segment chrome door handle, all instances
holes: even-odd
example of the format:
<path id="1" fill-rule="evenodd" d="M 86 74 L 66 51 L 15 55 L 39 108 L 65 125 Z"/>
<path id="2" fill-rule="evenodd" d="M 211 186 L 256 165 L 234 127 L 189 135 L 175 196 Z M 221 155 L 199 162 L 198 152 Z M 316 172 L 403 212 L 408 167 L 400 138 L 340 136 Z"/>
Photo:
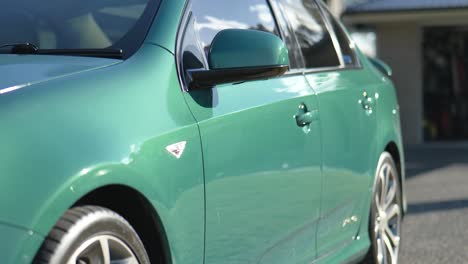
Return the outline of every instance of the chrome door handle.
<path id="1" fill-rule="evenodd" d="M 375 102 L 372 98 L 368 97 L 369 98 L 365 98 L 362 102 L 363 108 L 366 110 L 373 110 L 371 109 L 375 106 Z"/>
<path id="2" fill-rule="evenodd" d="M 298 112 L 294 117 L 296 121 L 296 124 L 300 127 L 305 127 L 318 120 L 319 114 L 317 110 L 315 110 L 309 111 L 304 103 L 299 106 L 299 110 Z"/>
<path id="3" fill-rule="evenodd" d="M 375 101 L 374 98 L 370 97 L 367 92 L 364 92 L 363 95 L 364 98 L 360 100 L 359 101 L 359 102 L 365 110 L 372 111 L 375 105 Z"/>

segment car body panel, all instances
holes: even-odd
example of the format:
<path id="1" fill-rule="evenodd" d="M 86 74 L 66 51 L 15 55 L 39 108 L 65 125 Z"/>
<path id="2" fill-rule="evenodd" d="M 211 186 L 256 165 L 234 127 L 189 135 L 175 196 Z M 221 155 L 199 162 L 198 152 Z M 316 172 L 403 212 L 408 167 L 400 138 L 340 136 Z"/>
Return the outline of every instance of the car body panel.
<path id="1" fill-rule="evenodd" d="M 323 190 L 321 209 L 321 219 L 317 236 L 318 242 L 318 254 L 322 255 L 343 244 L 351 241 L 358 231 L 361 214 L 361 203 L 372 175 L 373 160 L 376 150 L 377 123 L 375 113 L 363 108 L 359 101 L 364 99 L 363 92 L 367 91 L 369 95 L 374 96 L 375 90 L 367 72 L 362 69 L 347 70 L 307 74 L 306 76 L 312 87 L 318 95 L 322 134 L 323 156 Z"/>
<path id="2" fill-rule="evenodd" d="M 97 58 L 89 59 L 89 58 L 65 56 L 23 56 L 3 54 L 0 63 L 0 71 L 2 74 L 2 78 L 0 84 L 0 89 L 3 93 L 39 82 L 47 81 L 52 79 L 86 71 L 90 71 L 120 63 L 122 62 L 121 60 L 103 59 Z"/>
<path id="3" fill-rule="evenodd" d="M 199 123 L 202 139 L 205 169 L 206 189 L 207 226 L 206 235 L 206 263 L 300 263 L 315 259 L 315 235 L 319 213 L 321 182 L 321 158 L 320 133 L 318 120 L 309 127 L 304 129 L 298 126 L 293 116 L 299 111 L 299 106 L 304 103 L 312 111 L 318 108 L 316 97 L 301 74 L 264 81 L 250 82 L 242 84 L 218 86 L 212 90 L 190 92 L 186 94 L 187 102 Z"/>
<path id="4" fill-rule="evenodd" d="M 44 237 L 30 230 L 7 223 L 0 223 L 0 233 L 4 239 L 0 240 L 0 257 L 3 263 L 7 263 L 24 264 L 31 263 L 34 257 L 37 250 L 38 245 L 42 243 Z"/>
<path id="5" fill-rule="evenodd" d="M 395 89 L 391 80 L 376 69 L 372 65 L 362 53 L 357 48 L 357 52 L 361 62 L 363 74 L 368 75 L 365 79 L 368 85 L 372 85 L 374 93 L 378 94 L 378 98 L 374 107 L 374 113 L 378 122 L 375 132 L 375 138 L 372 144 L 374 145 L 369 161 L 370 165 L 368 178 L 360 200 L 356 207 L 359 218 L 357 234 L 334 247 L 329 247 L 328 250 L 320 247 L 321 240 L 320 239 L 321 233 L 326 235 L 327 229 L 323 229 L 319 226 L 317 243 L 319 247 L 318 251 L 319 257 L 314 263 L 359 263 L 366 255 L 370 246 L 370 242 L 368 230 L 371 199 L 375 181 L 374 181 L 380 154 L 383 153 L 390 144 L 394 144 L 398 147 L 401 169 L 401 177 L 402 198 L 404 211 L 406 211 L 405 174 L 403 144 L 401 133 L 399 110 L 398 102 Z M 338 225 L 340 218 L 331 219 L 331 223 L 335 222 Z M 336 238 L 336 243 L 340 236 L 332 236 L 332 241 Z M 324 200 L 322 206 L 327 206 Z"/>
<path id="6" fill-rule="evenodd" d="M 165 228 L 174 261 L 185 263 L 201 263 L 203 258 L 204 230 L 204 201 L 203 172 L 198 128 L 180 92 L 174 56 L 163 49 L 153 45 L 145 45 L 137 54 L 127 61 L 113 66 L 58 78 L 1 94 L 0 101 L 2 108 L 0 118 L 3 128 L 0 132 L 0 142 L 3 146 L 0 152 L 0 163 L 1 186 L 6 190 L 19 190 L 26 195 L 13 195 L 9 192 L 0 192 L 0 219 L 4 222 L 11 223 L 45 236 L 62 214 L 82 196 L 102 186 L 120 184 L 136 189 L 153 204 Z M 183 141 L 187 142 L 183 155 L 178 159 L 166 150 L 166 146 Z M 40 57 L 46 62 L 53 59 L 46 57 Z"/>
<path id="7" fill-rule="evenodd" d="M 346 244 L 341 245 L 341 246 L 336 248 L 328 254 L 318 258 L 312 263 L 317 264 L 343 264 L 341 263 L 354 264 L 361 263 L 364 257 L 366 256 L 370 246 L 370 241 L 367 239 L 359 239 Z"/>
<path id="8" fill-rule="evenodd" d="M 407 201 L 405 187 L 405 159 L 403 142 L 401 130 L 400 117 L 400 111 L 395 88 L 391 80 L 372 65 L 369 60 L 359 52 L 364 67 L 374 79 L 372 82 L 378 87 L 376 91 L 379 95 L 379 98 L 376 102 L 376 114 L 378 121 L 375 158 L 374 159 L 374 166 L 366 195 L 362 202 L 362 211 L 361 215 L 369 214 L 371 199 L 376 177 L 376 172 L 380 154 L 387 150 L 391 144 L 395 144 L 397 148 L 399 156 L 399 160 L 395 160 L 400 166 L 400 179 L 403 208 L 405 214 L 407 210 Z M 359 237 L 363 238 L 368 238 L 368 232 L 369 218 L 362 218 Z"/>

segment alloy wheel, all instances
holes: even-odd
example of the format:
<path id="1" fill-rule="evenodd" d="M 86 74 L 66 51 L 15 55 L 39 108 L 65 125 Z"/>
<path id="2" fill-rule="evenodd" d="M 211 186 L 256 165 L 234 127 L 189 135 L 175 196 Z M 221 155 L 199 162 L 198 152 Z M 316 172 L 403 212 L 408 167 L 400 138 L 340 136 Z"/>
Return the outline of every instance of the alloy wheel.
<path id="1" fill-rule="evenodd" d="M 374 236 L 377 253 L 377 264 L 397 264 L 400 245 L 400 236 L 402 215 L 399 196 L 398 175 L 395 168 L 389 163 L 384 163 L 380 169 L 378 176 L 374 200 L 376 208 L 374 223 Z"/>
<path id="2" fill-rule="evenodd" d="M 130 248 L 122 241 L 114 236 L 106 235 L 100 235 L 89 239 L 80 245 L 76 251 L 72 254 L 67 263 L 68 264 L 89 264 L 93 263 L 114 264 L 139 264 L 137 258 Z"/>

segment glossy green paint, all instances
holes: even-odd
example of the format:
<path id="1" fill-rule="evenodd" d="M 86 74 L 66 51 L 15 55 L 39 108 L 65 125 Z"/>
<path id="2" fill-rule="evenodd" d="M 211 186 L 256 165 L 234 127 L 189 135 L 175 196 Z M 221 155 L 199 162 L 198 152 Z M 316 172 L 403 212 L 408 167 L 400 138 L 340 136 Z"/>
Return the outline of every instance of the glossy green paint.
<path id="1" fill-rule="evenodd" d="M 0 246 L 0 255 L 3 263 L 30 263 L 34 257 L 37 249 L 37 245 L 43 242 L 43 236 L 39 235 L 33 231 L 7 223 L 0 223 L 0 234 L 2 234 L 2 239 L 6 240 L 8 241 L 1 241 Z M 16 252 L 20 251 L 21 249 L 22 253 L 21 258 L 17 258 Z"/>
<path id="2" fill-rule="evenodd" d="M 147 44 L 131 59 L 107 67 L 73 74 L 43 82 L 26 85 L 15 90 L 4 90 L 0 97 L 0 121 L 3 125 L 0 135 L 0 142 L 3 146 L 0 155 L 1 185 L 4 191 L 0 193 L 0 222 L 10 223 L 41 236 L 46 235 L 61 215 L 83 195 L 105 185 L 122 185 L 137 190 L 152 203 L 158 214 L 166 232 L 173 260 L 177 263 L 202 263 L 204 238 L 204 194 L 202 161 L 198 129 L 180 91 L 173 55 L 159 47 Z M 36 243 L 32 252 L 18 246 L 14 252 L 7 245 L 16 241 L 2 240 L 0 244 L 0 256 L 13 259 L 12 263 L 26 263 L 41 244 Z M 4 67 L 16 67 L 15 61 L 29 61 L 39 67 L 45 67 L 61 57 L 35 56 L 12 56 Z M 167 145 L 187 140 L 187 145 L 182 157 L 177 159 L 165 150 Z M 89 58 L 80 58 L 82 65 L 97 59 Z M 49 73 L 53 73 L 55 68 L 49 66 Z"/>
<path id="3" fill-rule="evenodd" d="M 172 263 L 311 263 L 341 263 L 360 259 L 366 252 L 370 244 L 367 231 L 370 197 L 378 157 L 389 144 L 395 144 L 399 149 L 404 174 L 403 151 L 399 119 L 399 109 L 392 82 L 360 54 L 363 69 L 291 75 L 275 79 L 220 86 L 212 90 L 182 93 L 178 78 L 175 59 L 177 34 L 185 4 L 185 0 L 163 0 L 145 43 L 135 55 L 126 61 L 91 58 L 75 58 L 55 56 L 34 56 L 0 55 L 0 143 L 3 147 L 0 151 L 0 233 L 9 238 L 0 240 L 0 257 L 3 263 L 30 263 L 43 238 L 63 213 L 84 195 L 103 186 L 120 185 L 136 190 L 152 204 L 165 232 Z M 302 104 L 315 114 L 310 126 L 299 127 L 294 116 L 300 113 Z M 358 103 L 364 90 L 373 95 L 379 94 L 371 114 Z M 167 145 L 187 140 L 187 146 L 181 158 L 177 159 L 166 151 Z M 342 227 L 343 221 L 354 214 L 359 221 Z"/>
<path id="4" fill-rule="evenodd" d="M 293 116 L 300 111 L 300 107 L 303 103 L 311 110 L 317 109 L 318 105 L 315 94 L 301 75 L 263 81 L 259 81 L 233 85 L 224 85 L 209 91 L 199 91 L 187 93 L 186 100 L 199 123 L 202 138 L 205 169 L 206 191 L 206 263 L 299 263 L 315 259 L 315 235 L 319 216 L 321 181 L 320 163 L 321 159 L 320 131 L 318 122 L 313 123 L 308 127 L 298 127 Z"/>
<path id="5" fill-rule="evenodd" d="M 318 96 L 322 136 L 323 154 L 323 176 L 324 180 L 321 210 L 321 218 L 317 235 L 319 255 L 326 254 L 344 243 L 349 243 L 357 235 L 360 219 L 367 216 L 360 215 L 361 209 L 361 203 L 372 175 L 373 164 L 376 153 L 377 123 L 375 108 L 365 109 L 362 102 L 369 100 L 376 100 L 376 88 L 371 75 L 365 70 L 358 69 L 306 74 L 306 77 Z"/>
<path id="6" fill-rule="evenodd" d="M 377 146 L 378 152 L 386 149 L 390 144 L 394 144 L 398 149 L 400 161 L 400 183 L 402 186 L 402 199 L 404 212 L 406 213 L 407 209 L 407 202 L 405 188 L 406 183 L 405 179 L 406 179 L 405 157 L 402 133 L 401 134 L 400 111 L 396 90 L 390 78 L 387 74 L 383 74 L 378 68 L 374 68 L 371 61 L 365 61 L 367 69 L 374 74 L 376 80 L 375 82 L 379 84 L 377 89 L 381 98 L 378 103 L 379 105 L 377 109 L 377 116 L 379 121 L 378 126 L 378 133 Z"/>
<path id="7" fill-rule="evenodd" d="M 367 136 L 372 135 L 373 139 L 368 139 L 367 144 L 360 147 L 372 149 L 369 155 L 363 155 L 355 158 L 355 166 L 366 158 L 369 163 L 366 174 L 367 180 L 359 179 L 363 185 L 354 187 L 362 192 L 358 201 L 350 197 L 355 205 L 354 215 L 358 216 L 358 230 L 351 238 L 338 234 L 332 235 L 333 231 L 331 225 L 335 224 L 335 231 L 343 219 L 341 215 L 336 213 L 334 217 L 328 215 L 328 220 L 324 226 L 320 225 L 317 236 L 319 257 L 315 263 L 357 263 L 364 258 L 370 246 L 368 230 L 371 199 L 379 156 L 392 144 L 397 145 L 401 166 L 401 178 L 404 212 L 407 208 L 405 190 L 405 170 L 403 145 L 400 122 L 399 107 L 395 90 L 391 80 L 372 64 L 361 52 L 357 50 L 362 66 L 361 70 L 348 70 L 348 81 L 365 82 L 366 91 L 372 90 L 375 100 L 372 113 L 377 121 L 373 131 L 362 132 Z M 336 204 L 332 198 L 326 202 L 327 194 L 325 188 L 322 203 L 323 208 L 332 208 Z M 330 191 L 341 199 L 350 195 L 332 191 Z M 350 203 L 343 203 L 341 207 L 331 211 L 334 213 Z M 335 174 L 329 174 L 336 178 L 339 173 L 338 169 Z M 324 150 L 324 163 L 326 159 L 326 150 Z M 363 86 L 355 85 L 356 90 Z M 325 187 L 327 179 L 325 175 L 324 182 Z M 324 165 L 324 176 L 327 170 Z M 321 111 L 321 119 L 323 119 L 323 111 Z M 361 140 L 366 141 L 364 136 Z M 334 242 L 335 246 L 329 245 Z M 367 112 L 368 117 L 372 116 Z M 344 228 L 344 232 L 349 231 Z M 341 244 L 339 242 L 342 237 Z"/>
<path id="8" fill-rule="evenodd" d="M 218 69 L 241 68 L 280 65 L 289 65 L 288 51 L 285 45 L 280 38 L 272 34 L 259 31 L 247 30 L 230 29 L 219 32 L 213 40 L 209 54 L 209 63 L 210 69 Z"/>

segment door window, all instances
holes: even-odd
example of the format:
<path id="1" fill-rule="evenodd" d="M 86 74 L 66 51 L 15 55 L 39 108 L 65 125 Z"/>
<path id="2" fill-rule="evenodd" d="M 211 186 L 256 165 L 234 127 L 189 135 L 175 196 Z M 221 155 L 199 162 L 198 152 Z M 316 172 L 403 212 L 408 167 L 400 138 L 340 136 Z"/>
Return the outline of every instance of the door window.
<path id="1" fill-rule="evenodd" d="M 335 67 L 340 66 L 340 61 L 337 54 L 330 34 L 326 27 L 326 23 L 317 4 L 312 0 L 283 0 L 282 2 L 286 13 L 295 33 L 303 54 L 305 62 L 307 68 L 314 68 Z"/>
<path id="2" fill-rule="evenodd" d="M 213 39 L 219 32 L 225 29 L 250 29 L 263 31 L 279 35 L 279 32 L 276 23 L 269 6 L 267 0 L 243 0 L 229 1 L 207 0 L 193 0 L 191 3 L 191 12 L 188 18 L 182 40 L 180 52 L 181 74 L 185 85 L 187 85 L 189 76 L 187 74 L 188 70 L 195 69 L 208 68 L 207 57 Z"/>
<path id="3" fill-rule="evenodd" d="M 225 29 L 251 29 L 264 31 L 279 35 L 274 18 L 271 12 L 270 7 L 266 0 L 240 0 L 230 1 L 208 0 L 194 0 L 192 6 L 192 13 L 196 21 L 196 26 L 201 44 L 206 54 L 208 53 L 212 41 L 218 32 Z"/>
<path id="4" fill-rule="evenodd" d="M 283 40 L 287 46 L 289 53 L 289 57 L 290 69 L 300 69 L 304 68 L 304 63 L 301 51 L 296 41 L 295 35 L 290 26 L 286 15 L 283 11 L 284 9 L 281 4 L 280 0 L 270 0 L 270 3 L 275 14 L 276 20 L 282 36 Z"/>
<path id="5" fill-rule="evenodd" d="M 354 44 L 350 39 L 344 29 L 342 25 L 337 21 L 326 7 L 322 7 L 327 18 L 330 22 L 335 33 L 337 39 L 339 43 L 341 49 L 341 53 L 345 66 L 359 66 L 358 58 L 357 57 Z"/>

